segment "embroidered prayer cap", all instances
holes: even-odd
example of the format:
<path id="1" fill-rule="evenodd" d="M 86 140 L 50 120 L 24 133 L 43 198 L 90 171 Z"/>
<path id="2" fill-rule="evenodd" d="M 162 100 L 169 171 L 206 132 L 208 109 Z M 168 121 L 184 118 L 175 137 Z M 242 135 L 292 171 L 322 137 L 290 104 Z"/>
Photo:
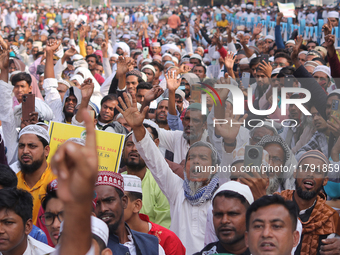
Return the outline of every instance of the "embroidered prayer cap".
<path id="1" fill-rule="evenodd" d="M 299 166 L 303 160 L 309 157 L 315 158 L 321 160 L 325 164 L 328 166 L 329 162 L 328 158 L 321 152 L 318 150 L 312 150 L 308 151 L 303 154 L 298 162 L 297 168 Z"/>
<path id="2" fill-rule="evenodd" d="M 137 176 L 133 175 L 123 174 L 124 182 L 124 191 L 133 192 L 141 193 L 142 195 L 142 184 L 141 179 Z"/>
<path id="3" fill-rule="evenodd" d="M 117 188 L 123 192 L 124 192 L 124 182 L 123 178 L 121 174 L 110 171 L 99 171 L 96 184 L 94 185 L 97 186 L 106 185 L 111 186 Z"/>
<path id="4" fill-rule="evenodd" d="M 126 73 L 126 77 L 131 76 L 129 75 L 133 75 L 141 79 L 142 79 L 142 74 L 139 70 L 133 69 L 135 70 L 132 70 Z"/>
<path id="5" fill-rule="evenodd" d="M 68 87 L 66 88 L 70 88 L 71 87 L 70 83 L 65 80 L 60 79 L 60 80 L 57 81 L 57 82 L 65 85 L 66 86 Z"/>
<path id="6" fill-rule="evenodd" d="M 151 45 L 151 47 L 161 47 L 161 44 L 158 42 L 152 42 Z"/>
<path id="7" fill-rule="evenodd" d="M 247 200 L 249 204 L 252 204 L 254 202 L 254 198 L 249 186 L 246 185 L 236 181 L 228 181 L 219 187 L 214 194 L 212 200 L 213 203 L 214 199 L 218 193 L 225 191 L 230 191 L 235 192 L 241 195 Z"/>
<path id="8" fill-rule="evenodd" d="M 150 69 L 155 75 L 156 71 L 155 68 L 153 68 L 155 67 L 149 64 L 145 65 L 141 70 L 142 71 L 145 69 Z"/>
<path id="9" fill-rule="evenodd" d="M 35 124 L 31 125 L 29 125 L 25 127 L 20 131 L 19 135 L 19 139 L 20 139 L 22 135 L 27 134 L 34 134 L 42 138 L 48 143 L 50 142 L 50 138 L 47 130 L 43 127 L 39 125 Z"/>
<path id="10" fill-rule="evenodd" d="M 99 237 L 105 244 L 107 247 L 109 236 L 109 231 L 108 227 L 106 223 L 100 219 L 94 216 L 91 216 L 91 228 L 92 234 L 93 234 Z"/>
<path id="11" fill-rule="evenodd" d="M 282 136 L 276 135 L 272 136 L 268 135 L 264 135 L 261 140 L 256 144 L 263 147 L 265 147 L 267 144 L 274 143 L 281 145 L 282 148 L 284 152 L 285 156 L 285 161 L 284 163 L 288 161 L 290 154 L 290 150 L 287 144 L 281 137 Z"/>
<path id="12" fill-rule="evenodd" d="M 330 79 L 331 77 L 330 72 L 330 68 L 326 66 L 320 65 L 316 67 L 315 68 L 313 74 L 313 75 L 317 72 L 322 72 L 326 74 Z"/>
<path id="13" fill-rule="evenodd" d="M 107 247 L 109 236 L 109 230 L 107 225 L 105 222 L 94 216 L 91 216 L 91 233 L 99 237 L 105 244 Z M 64 221 L 62 221 L 60 227 L 59 236 L 62 234 L 63 230 Z"/>

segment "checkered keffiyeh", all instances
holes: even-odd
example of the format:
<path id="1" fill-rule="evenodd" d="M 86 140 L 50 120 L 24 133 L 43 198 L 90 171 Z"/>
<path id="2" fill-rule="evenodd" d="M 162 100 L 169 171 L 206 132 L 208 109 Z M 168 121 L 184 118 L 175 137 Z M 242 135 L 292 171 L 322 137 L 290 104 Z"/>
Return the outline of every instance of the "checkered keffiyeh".
<path id="1" fill-rule="evenodd" d="M 322 152 L 327 158 L 328 156 L 328 144 L 327 139 L 325 134 L 318 131 L 316 131 L 308 143 L 301 148 L 296 154 L 296 159 L 299 160 L 303 154 L 307 151 L 314 150 L 318 150 Z"/>

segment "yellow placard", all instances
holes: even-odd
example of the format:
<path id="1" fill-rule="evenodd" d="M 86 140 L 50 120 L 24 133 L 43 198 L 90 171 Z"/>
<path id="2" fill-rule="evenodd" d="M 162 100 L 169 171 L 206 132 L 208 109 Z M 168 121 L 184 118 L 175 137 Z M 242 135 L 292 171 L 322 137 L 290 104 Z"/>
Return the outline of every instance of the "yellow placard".
<path id="1" fill-rule="evenodd" d="M 98 156 L 98 171 L 109 171 L 118 172 L 125 138 L 125 135 L 97 130 L 96 131 L 97 150 Z M 84 127 L 76 126 L 68 124 L 56 122 L 51 121 L 49 129 L 50 139 L 50 151 L 49 156 L 47 160 L 49 162 L 59 146 L 67 140 L 71 138 L 81 138 L 86 139 L 86 131 Z"/>

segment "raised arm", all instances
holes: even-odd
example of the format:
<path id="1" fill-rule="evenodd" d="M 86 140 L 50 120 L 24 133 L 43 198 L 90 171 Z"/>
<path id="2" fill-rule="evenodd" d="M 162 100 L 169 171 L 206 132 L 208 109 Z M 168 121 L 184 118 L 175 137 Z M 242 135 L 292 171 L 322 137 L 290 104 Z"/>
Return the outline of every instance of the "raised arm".
<path id="1" fill-rule="evenodd" d="M 94 186 L 98 172 L 98 159 L 96 147 L 96 136 L 93 124 L 87 111 L 83 110 L 81 113 L 86 125 L 86 145 L 82 146 L 72 142 L 67 142 L 61 145 L 56 152 L 51 161 L 51 165 L 52 171 L 58 176 L 58 191 L 57 189 L 58 198 L 64 203 L 64 226 L 60 241 L 60 250 L 59 254 L 85 255 L 91 248 L 92 239 L 91 224 L 92 202 L 94 191 Z"/>

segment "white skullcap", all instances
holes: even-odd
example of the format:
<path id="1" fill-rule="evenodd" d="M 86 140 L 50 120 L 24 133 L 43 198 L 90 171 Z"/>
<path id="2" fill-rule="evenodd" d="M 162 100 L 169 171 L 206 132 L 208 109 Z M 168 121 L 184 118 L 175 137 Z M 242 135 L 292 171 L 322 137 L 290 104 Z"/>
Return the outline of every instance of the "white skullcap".
<path id="1" fill-rule="evenodd" d="M 179 63 L 177 62 L 179 62 L 177 57 L 173 56 L 172 59 L 173 62 L 177 64 Z"/>
<path id="2" fill-rule="evenodd" d="M 180 89 L 176 89 L 175 94 L 180 95 L 184 101 L 185 98 L 185 92 L 184 92 Z"/>
<path id="3" fill-rule="evenodd" d="M 153 71 L 154 75 L 156 72 L 156 71 L 154 67 L 155 66 L 153 66 L 149 64 L 145 65 L 141 70 L 142 71 L 145 69 L 149 69 Z"/>
<path id="4" fill-rule="evenodd" d="M 85 58 L 83 56 L 79 54 L 75 54 L 71 59 L 73 60 L 71 61 L 77 61 Z"/>
<path id="5" fill-rule="evenodd" d="M 241 65 L 245 64 L 249 64 L 249 59 L 247 58 L 242 58 L 239 63 Z"/>
<path id="6" fill-rule="evenodd" d="M 200 59 L 198 60 L 202 61 L 202 57 L 201 56 L 197 54 L 193 54 L 190 58 L 191 59 Z"/>
<path id="7" fill-rule="evenodd" d="M 318 65 L 320 66 L 315 67 L 313 74 L 313 75 L 317 72 L 322 72 L 326 74 L 330 79 L 331 77 L 330 72 L 330 68 L 326 66 L 322 65 Z"/>
<path id="8" fill-rule="evenodd" d="M 266 35 L 264 39 L 266 40 L 267 39 L 273 40 L 274 42 L 275 38 L 271 35 L 267 35 L 267 37 Z"/>
<path id="9" fill-rule="evenodd" d="M 109 238 L 109 231 L 108 227 L 106 223 L 100 219 L 94 216 L 91 216 L 91 232 L 100 238 L 105 244 L 107 246 Z M 63 231 L 63 229 L 64 221 L 63 221 L 60 226 L 60 230 L 59 237 Z"/>
<path id="10" fill-rule="evenodd" d="M 152 42 L 151 45 L 151 47 L 161 47 L 160 43 L 158 42 Z"/>
<path id="11" fill-rule="evenodd" d="M 84 78 L 80 75 L 76 74 L 78 75 L 73 75 L 70 80 L 71 81 L 76 80 L 80 85 L 83 84 L 84 80 Z"/>
<path id="12" fill-rule="evenodd" d="M 295 45 L 295 41 L 293 40 L 289 40 L 285 43 L 288 44 L 290 43 Z"/>
<path id="13" fill-rule="evenodd" d="M 252 10 L 253 9 L 253 5 L 249 4 L 248 5 L 247 3 L 246 8 Z"/>
<path id="14" fill-rule="evenodd" d="M 153 61 L 151 59 L 147 58 L 143 60 L 142 63 L 142 64 L 145 63 L 151 63 Z"/>
<path id="15" fill-rule="evenodd" d="M 329 12 L 328 13 L 327 19 L 328 18 L 335 18 L 339 19 L 339 13 L 336 11 L 331 11 Z"/>
<path id="16" fill-rule="evenodd" d="M 34 134 L 42 138 L 49 143 L 50 142 L 50 138 L 48 132 L 45 128 L 41 126 L 36 124 L 32 124 L 25 127 L 20 131 L 19 136 L 19 140 L 21 136 L 25 134 Z"/>
<path id="17" fill-rule="evenodd" d="M 147 77 L 145 73 L 143 72 L 141 72 L 142 76 L 142 80 L 145 82 L 147 82 Z"/>
<path id="18" fill-rule="evenodd" d="M 241 8 L 246 8 L 246 4 L 244 2 L 242 5 L 241 3 Z"/>
<path id="19" fill-rule="evenodd" d="M 308 51 L 301 51 L 301 53 L 300 51 L 298 55 L 303 54 L 307 55 L 308 53 Z"/>
<path id="20" fill-rule="evenodd" d="M 254 202 L 254 198 L 249 186 L 239 183 L 241 182 L 232 181 L 228 181 L 219 187 L 214 194 L 212 200 L 213 201 L 216 195 L 221 192 L 224 191 L 232 191 L 237 193 L 241 195 L 247 200 L 249 204 L 252 204 Z"/>
<path id="21" fill-rule="evenodd" d="M 124 191 L 131 192 L 135 192 L 143 194 L 142 193 L 142 184 L 141 180 L 138 176 L 125 174 L 122 174 L 122 175 L 124 179 Z"/>
<path id="22" fill-rule="evenodd" d="M 59 79 L 61 80 L 57 80 L 57 82 L 63 84 L 69 88 L 71 87 L 70 83 L 65 80 Z"/>
<path id="23" fill-rule="evenodd" d="M 276 68 L 272 71 L 271 75 L 279 74 L 279 73 L 282 68 Z"/>
<path id="24" fill-rule="evenodd" d="M 168 53 L 166 53 L 162 55 L 162 59 L 167 56 L 172 58 L 172 55 Z"/>
<path id="25" fill-rule="evenodd" d="M 126 34 L 124 34 L 122 38 L 125 39 L 130 39 L 130 35 Z"/>

